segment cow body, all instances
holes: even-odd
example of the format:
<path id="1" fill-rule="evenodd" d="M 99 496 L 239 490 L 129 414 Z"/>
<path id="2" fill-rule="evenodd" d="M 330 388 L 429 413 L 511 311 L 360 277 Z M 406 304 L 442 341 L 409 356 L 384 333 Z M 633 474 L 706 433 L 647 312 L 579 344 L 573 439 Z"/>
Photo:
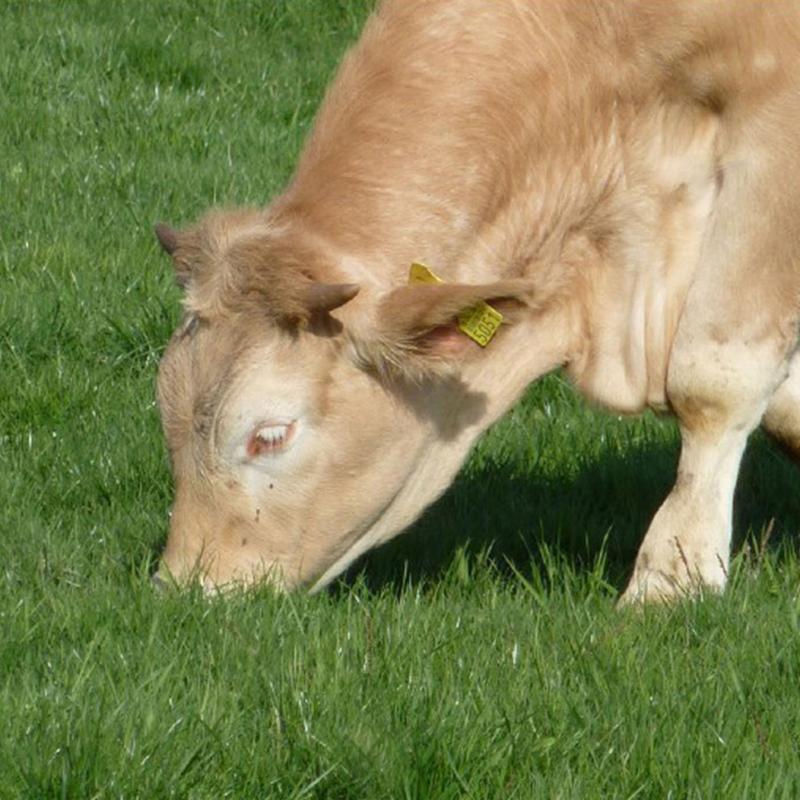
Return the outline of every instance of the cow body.
<path id="1" fill-rule="evenodd" d="M 188 231 L 158 230 L 186 289 L 187 320 L 170 344 L 160 370 L 159 397 L 176 480 L 176 500 L 163 568 L 179 579 L 198 574 L 210 587 L 269 578 L 286 587 L 325 585 L 361 553 L 403 530 L 448 487 L 478 435 L 509 408 L 533 380 L 562 365 L 584 395 L 617 411 L 671 410 L 680 421 L 684 443 L 677 482 L 646 535 L 626 599 L 665 598 L 698 586 L 723 587 L 727 571 L 733 489 L 747 436 L 762 420 L 789 445 L 800 443 L 791 366 L 800 306 L 800 7 L 791 3 L 654 2 L 387 0 L 372 17 L 359 43 L 343 60 L 289 188 L 264 210 L 212 213 Z M 510 320 L 484 350 L 469 341 L 454 324 L 458 312 L 487 300 Z M 441 286 L 405 286 L 410 263 L 422 260 L 445 281 Z"/>

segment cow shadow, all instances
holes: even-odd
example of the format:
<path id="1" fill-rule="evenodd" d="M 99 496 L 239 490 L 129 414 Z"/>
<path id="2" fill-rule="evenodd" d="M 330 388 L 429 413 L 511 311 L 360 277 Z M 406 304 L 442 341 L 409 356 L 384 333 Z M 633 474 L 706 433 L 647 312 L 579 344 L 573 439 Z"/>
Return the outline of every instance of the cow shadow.
<path id="1" fill-rule="evenodd" d="M 511 466 L 500 464 L 463 470 L 451 488 L 404 534 L 360 558 L 331 589 L 335 593 L 361 582 L 373 591 L 401 591 L 409 586 L 440 581 L 462 556 L 489 563 L 498 573 L 529 579 L 536 573 L 537 583 L 547 582 L 554 562 L 576 572 L 599 571 L 610 591 L 621 591 L 629 577 L 641 539 L 655 511 L 672 488 L 679 452 L 677 441 L 673 444 L 633 446 L 622 455 L 609 449 L 582 464 L 576 475 L 549 475 L 541 473 L 516 474 Z M 768 530 L 772 547 L 794 543 L 794 535 L 800 528 L 800 505 L 797 501 L 798 469 L 759 431 L 752 438 L 742 465 L 735 500 L 734 551 L 749 541 L 759 542 Z"/>

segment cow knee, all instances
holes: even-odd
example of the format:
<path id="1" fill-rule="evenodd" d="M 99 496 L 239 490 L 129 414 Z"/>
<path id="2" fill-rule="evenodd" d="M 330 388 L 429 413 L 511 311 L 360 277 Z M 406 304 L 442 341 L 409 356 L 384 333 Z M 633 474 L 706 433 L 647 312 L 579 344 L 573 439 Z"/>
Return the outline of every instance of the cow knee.
<path id="1" fill-rule="evenodd" d="M 711 339 L 699 345 L 676 347 L 670 362 L 667 385 L 667 394 L 671 407 L 685 429 L 699 436 L 714 440 L 730 431 L 750 431 L 755 428 L 766 410 L 769 399 L 786 375 L 785 358 L 773 342 L 752 343 L 741 341 L 720 341 Z"/>

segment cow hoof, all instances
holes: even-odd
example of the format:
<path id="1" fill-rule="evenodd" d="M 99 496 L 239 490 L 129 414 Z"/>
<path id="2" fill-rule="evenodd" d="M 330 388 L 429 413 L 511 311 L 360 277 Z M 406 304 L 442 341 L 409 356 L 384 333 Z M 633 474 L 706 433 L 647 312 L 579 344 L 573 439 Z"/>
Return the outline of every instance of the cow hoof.
<path id="1" fill-rule="evenodd" d="M 641 607 L 645 605 L 667 605 L 685 601 L 702 599 L 705 594 L 711 592 L 720 592 L 725 587 L 712 585 L 699 581 L 686 582 L 685 577 L 679 579 L 663 572 L 651 571 L 633 575 L 628 586 L 617 602 L 617 609 L 629 607 Z"/>

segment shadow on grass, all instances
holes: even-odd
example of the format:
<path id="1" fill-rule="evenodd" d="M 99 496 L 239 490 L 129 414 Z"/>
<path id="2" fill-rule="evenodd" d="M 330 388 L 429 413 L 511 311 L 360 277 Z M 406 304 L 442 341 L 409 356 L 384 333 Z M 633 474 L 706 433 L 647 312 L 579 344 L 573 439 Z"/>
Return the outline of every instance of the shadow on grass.
<path id="1" fill-rule="evenodd" d="M 674 480 L 679 448 L 663 446 L 634 448 L 624 455 L 608 454 L 582 466 L 575 476 L 514 475 L 508 467 L 500 465 L 461 474 L 452 487 L 408 532 L 361 558 L 340 580 L 339 589 L 345 589 L 360 579 L 372 590 L 392 589 L 399 592 L 407 584 L 440 580 L 450 568 L 458 551 L 462 551 L 469 557 L 485 557 L 502 575 L 517 573 L 528 579 L 536 569 L 544 577 L 542 551 L 553 553 L 564 566 L 578 573 L 591 569 L 602 557 L 604 580 L 620 591 L 629 577 L 639 544 L 655 511 L 669 491 Z M 769 526 L 773 546 L 800 530 L 800 506 L 797 502 L 798 473 L 794 465 L 759 433 L 753 437 L 742 465 L 735 502 L 734 548 L 751 538 L 759 539 Z"/>

